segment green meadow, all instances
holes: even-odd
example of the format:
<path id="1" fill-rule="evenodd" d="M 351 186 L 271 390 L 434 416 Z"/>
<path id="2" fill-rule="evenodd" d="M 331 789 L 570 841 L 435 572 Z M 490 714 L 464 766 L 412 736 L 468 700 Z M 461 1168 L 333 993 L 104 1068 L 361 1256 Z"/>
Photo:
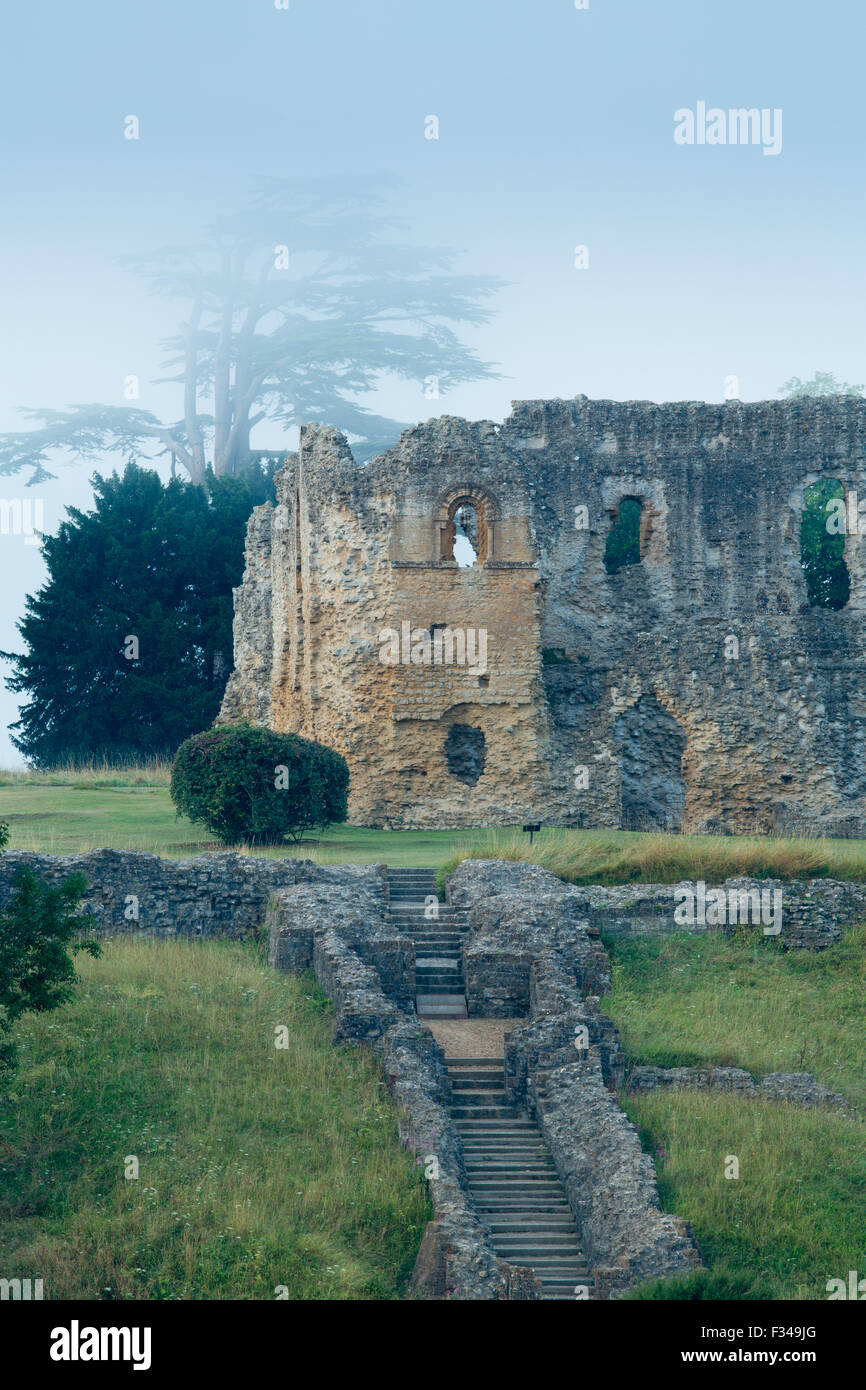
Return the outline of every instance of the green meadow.
<path id="1" fill-rule="evenodd" d="M 258 944 L 118 938 L 105 943 L 101 959 L 79 958 L 80 981 L 72 1001 L 50 1014 L 25 1016 L 16 1028 L 21 1064 L 10 1091 L 0 1097 L 0 1267 L 8 1278 L 42 1277 L 46 1299 L 391 1299 L 403 1296 L 430 1209 L 421 1172 L 398 1140 L 398 1118 L 375 1059 L 365 1049 L 331 1047 L 332 1008 L 311 977 L 289 977 L 268 969 Z M 288 1028 L 288 1047 L 277 1050 L 275 1028 Z"/>

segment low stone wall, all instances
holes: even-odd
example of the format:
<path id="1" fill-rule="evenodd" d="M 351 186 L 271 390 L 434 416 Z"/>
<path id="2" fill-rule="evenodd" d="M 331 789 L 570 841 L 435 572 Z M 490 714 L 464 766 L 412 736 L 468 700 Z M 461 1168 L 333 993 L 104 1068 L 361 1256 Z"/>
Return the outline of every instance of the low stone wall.
<path id="1" fill-rule="evenodd" d="M 641 1150 L 637 1132 L 616 1101 L 617 1089 L 643 1091 L 666 1085 L 687 1085 L 847 1111 L 846 1099 L 805 1074 L 771 1074 L 758 1081 L 740 1068 L 628 1068 L 614 1023 L 600 1011 L 601 996 L 610 988 L 609 962 L 599 935 L 631 936 L 683 930 L 674 920 L 675 890 L 670 885 L 635 888 L 582 888 L 566 885 L 538 866 L 518 862 L 465 860 L 446 883 L 449 901 L 466 912 L 470 935 L 464 951 L 471 1013 L 502 1015 L 523 1005 L 529 1021 L 506 1035 L 506 1087 L 512 1100 L 533 1109 L 567 1192 L 593 1272 L 597 1298 L 614 1297 L 644 1280 L 684 1273 L 700 1266 L 700 1255 L 689 1225 L 661 1211 L 652 1159 Z M 782 935 L 784 946 L 822 948 L 841 936 L 841 923 L 866 916 L 866 888 L 859 885 L 818 881 L 784 885 Z M 737 891 L 757 886 L 772 889 L 778 886 L 730 879 L 726 886 Z"/>
<path id="2" fill-rule="evenodd" d="M 680 922 L 673 916 L 682 899 L 676 892 L 686 887 L 697 893 L 695 880 L 676 885 L 589 887 L 576 890 L 583 895 L 587 920 L 602 933 L 614 939 L 685 932 L 696 935 L 719 930 L 730 935 L 740 925 L 733 916 L 746 917 L 740 904 L 745 902 L 743 895 L 765 894 L 768 905 L 772 905 L 771 893 L 781 893 L 781 931 L 775 934 L 784 948 L 821 950 L 840 940 L 845 925 L 857 920 L 866 920 L 866 885 L 832 880 L 790 881 L 731 878 L 718 885 L 705 884 L 706 894 L 722 891 L 729 903 L 724 922 L 714 923 L 712 905 L 706 904 L 703 916 L 711 921 Z M 749 928 L 763 934 L 763 924 L 759 922 Z"/>
<path id="3" fill-rule="evenodd" d="M 827 1108 L 850 1113 L 850 1106 L 845 1096 L 828 1088 L 807 1073 L 769 1073 L 756 1081 L 749 1072 L 738 1068 L 713 1067 L 703 1068 L 636 1066 L 627 1074 L 626 1087 L 631 1093 L 642 1093 L 661 1088 L 673 1087 L 730 1092 L 753 1097 L 783 1101 L 810 1108 Z"/>
<path id="4" fill-rule="evenodd" d="M 646 884 L 604 887 L 567 885 L 539 866 L 511 861 L 465 860 L 450 878 L 450 899 L 457 908 L 478 908 L 481 888 L 492 897 L 508 896 L 516 886 L 521 893 L 535 897 L 565 893 L 573 919 L 582 919 L 588 932 L 619 938 L 660 935 L 682 932 L 698 935 L 713 931 L 734 932 L 739 925 L 735 920 L 714 923 L 713 903 L 705 901 L 710 893 L 722 891 L 729 903 L 725 919 L 741 914 L 744 894 L 768 895 L 764 900 L 772 910 L 774 892 L 781 893 L 781 931 L 775 935 L 788 948 L 823 949 L 840 939 L 845 925 L 866 918 L 866 884 L 824 879 L 794 881 L 729 878 L 719 885 L 705 884 L 699 898 L 697 881 L 685 881 L 676 885 Z M 674 915 L 686 887 L 696 893 L 696 916 L 704 919 L 690 923 L 677 920 Z M 484 917 L 476 917 L 478 929 L 484 929 Z M 485 920 L 494 928 L 491 912 Z M 763 933 L 762 922 L 752 928 Z"/>
<path id="5" fill-rule="evenodd" d="M 460 1141 L 447 1108 L 447 1077 L 442 1052 L 431 1033 L 416 1018 L 412 1000 L 401 1008 L 392 989 L 386 994 L 380 969 L 389 977 L 399 970 L 399 961 L 405 960 L 414 993 L 414 942 L 388 930 L 374 884 L 371 892 L 327 885 L 303 885 L 274 893 L 267 908 L 269 959 L 274 968 L 285 970 L 311 969 L 337 1009 L 333 1033 L 334 1043 L 366 1044 L 382 1054 L 386 1081 L 401 1112 L 400 1138 L 424 1167 L 434 1211 L 420 1247 L 411 1283 L 413 1295 L 425 1299 L 482 1300 L 533 1300 L 541 1297 L 541 1286 L 529 1270 L 516 1268 L 498 1259 L 468 1193 Z"/>
<path id="6" fill-rule="evenodd" d="M 475 1001 L 484 1002 L 484 972 L 500 950 L 504 964 L 493 978 L 497 989 L 507 982 L 513 961 L 519 958 L 523 972 L 508 1002 L 525 997 L 530 1021 L 507 1034 L 505 1050 L 506 1087 L 513 1102 L 534 1111 L 569 1199 L 593 1278 L 596 1299 L 607 1299 L 649 1278 L 668 1277 L 700 1267 L 700 1254 L 687 1223 L 661 1212 L 652 1159 L 642 1152 L 636 1131 L 620 1108 L 610 1087 L 622 1080 L 626 1063 L 614 1024 L 599 1011 L 600 995 L 610 987 L 609 960 L 582 913 L 586 900 L 576 891 L 534 865 L 465 860 L 447 882 L 449 900 L 467 910 L 471 939 L 465 951 L 467 966 L 475 958 Z"/>
<path id="7" fill-rule="evenodd" d="M 73 872 L 83 872 L 89 885 L 83 901 L 96 917 L 97 929 L 102 934 L 142 931 L 157 935 L 243 936 L 260 929 L 271 892 L 305 882 L 371 890 L 377 878 L 384 886 L 384 876 L 378 869 L 362 866 L 319 866 L 309 860 L 291 858 L 269 859 L 224 852 L 211 852 L 175 862 L 150 853 L 104 849 L 76 855 L 46 855 L 13 850 L 0 855 L 0 906 L 8 901 L 17 869 L 29 867 L 44 881 L 57 884 Z"/>
<path id="8" fill-rule="evenodd" d="M 554 1158 L 580 1230 L 584 1251 L 593 1270 L 597 1298 L 609 1297 L 650 1279 L 684 1274 L 702 1266 L 700 1254 L 688 1222 L 661 1212 L 653 1160 L 642 1151 L 637 1132 L 605 1084 L 598 1052 L 591 1051 L 582 1062 L 574 1061 L 531 1076 L 535 1108 L 542 1133 Z"/>
<path id="9" fill-rule="evenodd" d="M 316 932 L 327 926 L 354 949 L 365 963 L 375 969 L 381 987 L 399 1007 L 414 1013 L 416 945 L 410 936 L 394 932 L 388 917 L 382 877 L 376 868 L 365 868 L 351 885 L 322 882 L 297 885 L 293 888 L 276 890 L 269 899 L 265 915 L 265 924 L 269 945 L 269 962 L 273 967 L 296 972 L 314 968 L 314 941 Z"/>

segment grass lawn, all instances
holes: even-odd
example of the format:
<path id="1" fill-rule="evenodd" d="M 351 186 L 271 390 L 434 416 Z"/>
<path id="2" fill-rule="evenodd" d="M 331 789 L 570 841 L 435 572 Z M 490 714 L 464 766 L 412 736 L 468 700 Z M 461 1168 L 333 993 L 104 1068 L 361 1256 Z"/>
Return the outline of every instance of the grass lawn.
<path id="1" fill-rule="evenodd" d="M 47 1016 L 26 1015 L 15 1029 L 22 1064 L 9 1092 L 0 1101 L 0 1267 L 7 1278 L 42 1278 L 49 1299 L 273 1299 L 279 1285 L 294 1299 L 388 1299 L 402 1296 L 430 1210 L 420 1171 L 397 1139 L 397 1114 L 367 1050 L 331 1047 L 331 1007 L 310 976 L 297 978 L 270 971 L 255 944 L 115 939 L 105 943 L 103 958 L 80 957 L 75 1000 Z M 274 1047 L 276 1025 L 288 1026 L 288 1049 Z M 138 1159 L 138 1179 L 124 1177 L 131 1155 Z"/>
<path id="2" fill-rule="evenodd" d="M 820 954 L 781 952 L 775 943 L 708 937 L 606 943 L 614 959 L 613 991 L 602 1003 L 617 1025 L 631 1061 L 659 1065 L 736 1065 L 757 1074 L 769 1071 L 808 1071 L 847 1096 L 856 1112 L 852 1118 L 762 1100 L 679 1090 L 620 1097 L 628 1115 L 642 1127 L 645 1146 L 655 1157 L 664 1208 L 690 1220 L 705 1258 L 715 1275 L 747 1281 L 763 1296 L 778 1299 L 826 1298 L 826 1281 L 866 1267 L 866 1083 L 861 1046 L 866 1028 L 866 926 L 850 929 L 841 942 Z M 731 1154 L 739 1159 L 739 1179 L 724 1177 L 725 1164 Z"/>
<path id="3" fill-rule="evenodd" d="M 739 874 L 781 878 L 823 876 L 866 880 L 866 841 L 679 835 L 608 830 L 542 829 L 530 849 L 529 837 L 519 830 L 492 828 L 390 831 L 348 826 L 333 826 L 296 846 L 246 852 L 273 855 L 298 855 L 322 862 L 375 863 L 437 867 L 441 878 L 467 856 L 533 861 L 573 883 L 674 882 L 702 877 L 714 883 Z M 0 821 L 10 824 L 10 849 L 26 849 L 49 853 L 73 853 L 101 847 L 147 850 L 174 859 L 221 847 L 203 828 L 176 816 L 168 791 L 169 768 L 158 765 L 131 771 L 102 769 L 36 774 L 0 772 Z"/>

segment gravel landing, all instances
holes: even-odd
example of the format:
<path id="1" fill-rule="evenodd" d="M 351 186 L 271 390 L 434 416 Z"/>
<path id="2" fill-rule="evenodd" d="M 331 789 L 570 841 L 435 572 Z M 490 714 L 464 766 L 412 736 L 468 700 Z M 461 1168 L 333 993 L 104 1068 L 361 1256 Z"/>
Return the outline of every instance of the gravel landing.
<path id="1" fill-rule="evenodd" d="M 518 1019 L 481 1019 L 459 1020 L 430 1019 L 424 1020 L 447 1056 L 462 1057 L 502 1057 L 504 1053 L 504 1034 L 528 1020 Z"/>

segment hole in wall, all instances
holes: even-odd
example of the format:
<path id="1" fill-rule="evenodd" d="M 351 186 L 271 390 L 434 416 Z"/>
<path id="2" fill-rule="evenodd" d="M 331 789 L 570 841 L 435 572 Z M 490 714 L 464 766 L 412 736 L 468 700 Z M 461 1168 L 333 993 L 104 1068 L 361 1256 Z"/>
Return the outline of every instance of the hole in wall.
<path id="1" fill-rule="evenodd" d="M 807 587 L 807 606 L 837 611 L 846 606 L 850 597 L 850 575 L 844 559 L 845 533 L 845 492 L 842 483 L 835 479 L 822 479 L 805 489 L 800 528 L 800 559 Z"/>
<path id="2" fill-rule="evenodd" d="M 624 567 L 641 563 L 641 526 L 642 504 L 638 498 L 626 497 L 620 502 L 613 525 L 607 536 L 604 555 L 604 565 L 608 574 L 615 574 Z"/>
<path id="3" fill-rule="evenodd" d="M 685 802 L 685 783 L 682 773 L 682 758 L 687 738 L 679 722 L 659 704 L 654 693 L 643 694 L 616 722 L 616 737 L 619 748 L 621 772 L 621 824 L 623 829 L 642 830 L 678 830 L 681 826 Z"/>
<path id="4" fill-rule="evenodd" d="M 445 743 L 445 755 L 449 773 L 458 780 L 469 786 L 474 786 L 483 773 L 486 760 L 486 742 L 484 734 L 480 728 L 458 723 L 450 727 Z"/>

